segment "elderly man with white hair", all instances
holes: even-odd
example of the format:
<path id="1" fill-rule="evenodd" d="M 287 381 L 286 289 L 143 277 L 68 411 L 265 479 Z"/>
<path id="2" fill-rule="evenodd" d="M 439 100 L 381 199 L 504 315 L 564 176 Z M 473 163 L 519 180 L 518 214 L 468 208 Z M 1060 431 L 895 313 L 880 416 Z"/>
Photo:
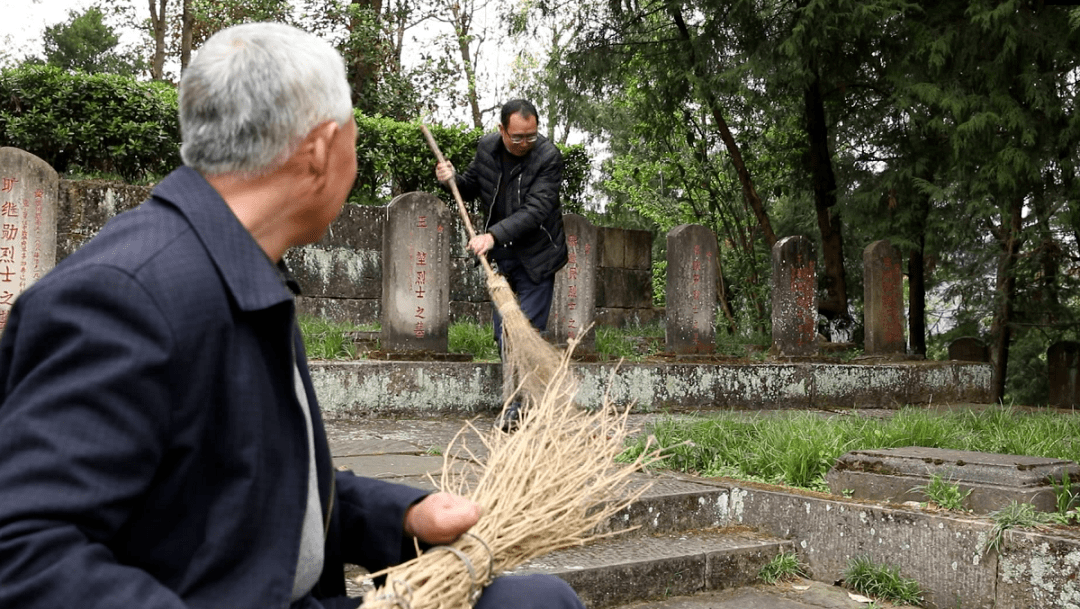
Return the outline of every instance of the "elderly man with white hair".
<path id="1" fill-rule="evenodd" d="M 293 27 L 266 23 L 230 27 L 206 41 L 179 85 L 183 165 L 159 183 L 142 206 L 116 217 L 90 242 L 23 293 L 14 305 L 0 345 L 0 608 L 181 608 L 356 607 L 360 600 L 345 598 L 343 564 L 354 563 L 375 571 L 411 557 L 414 537 L 427 544 L 450 543 L 478 521 L 480 509 L 468 499 L 445 493 L 434 494 L 334 470 L 295 319 L 294 284 L 281 261 L 286 249 L 318 240 L 341 209 L 356 173 L 356 130 L 343 61 L 330 45 Z M 476 607 L 582 608 L 576 594 L 555 577 L 501 577 L 488 587 Z"/>

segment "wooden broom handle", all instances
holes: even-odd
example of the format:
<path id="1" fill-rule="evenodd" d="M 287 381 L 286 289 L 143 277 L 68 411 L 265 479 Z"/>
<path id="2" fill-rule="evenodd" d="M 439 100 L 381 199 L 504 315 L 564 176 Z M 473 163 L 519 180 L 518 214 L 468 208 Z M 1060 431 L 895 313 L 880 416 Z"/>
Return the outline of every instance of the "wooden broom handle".
<path id="1" fill-rule="evenodd" d="M 453 175 L 449 181 L 449 185 L 458 207 L 459 212 L 468 232 L 470 239 L 474 238 L 476 235 L 464 204 L 456 184 L 456 179 Z M 420 126 L 429 146 L 436 157 L 438 162 L 442 163 L 446 160 L 442 154 L 437 144 L 429 130 L 422 122 Z"/>

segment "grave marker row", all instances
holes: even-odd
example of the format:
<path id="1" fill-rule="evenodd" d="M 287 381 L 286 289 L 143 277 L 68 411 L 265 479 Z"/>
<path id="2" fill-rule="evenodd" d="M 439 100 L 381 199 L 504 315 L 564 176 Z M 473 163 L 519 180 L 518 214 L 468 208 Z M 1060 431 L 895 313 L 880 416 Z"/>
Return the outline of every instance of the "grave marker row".
<path id="1" fill-rule="evenodd" d="M 383 236 L 383 345 L 386 350 L 446 352 L 449 320 L 450 259 L 449 210 L 437 197 L 422 193 L 410 193 L 394 199 L 386 209 L 387 221 Z M 17 148 L 0 148 L 0 330 L 16 297 L 55 265 L 59 175 L 42 160 Z M 677 354 L 710 353 L 714 348 L 719 255 L 715 235 L 703 226 L 681 225 L 668 234 L 667 350 Z M 803 237 L 787 237 L 776 244 L 773 251 L 773 343 L 778 353 L 792 356 L 816 354 L 816 257 L 812 242 Z M 571 259 L 558 276 L 549 334 L 560 343 L 579 336 L 595 321 L 599 250 L 598 229 L 581 216 L 570 214 L 564 217 Z M 899 252 L 887 241 L 878 241 L 864 250 L 866 355 L 904 353 L 903 288 Z M 1051 405 L 1080 407 L 1080 343 L 1065 342 L 1052 345 L 1047 352 Z M 949 346 L 950 360 L 990 361 L 987 349 L 978 339 L 959 339 Z M 581 348 L 591 350 L 593 333 L 587 333 Z"/>

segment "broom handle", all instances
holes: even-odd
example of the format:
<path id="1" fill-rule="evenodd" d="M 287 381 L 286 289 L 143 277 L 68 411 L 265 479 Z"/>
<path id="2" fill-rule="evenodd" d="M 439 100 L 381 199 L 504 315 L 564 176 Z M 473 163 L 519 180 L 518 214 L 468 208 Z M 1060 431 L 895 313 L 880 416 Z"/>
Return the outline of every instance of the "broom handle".
<path id="1" fill-rule="evenodd" d="M 458 207 L 459 212 L 468 232 L 470 239 L 474 238 L 476 235 L 462 199 L 456 184 L 456 179 L 452 176 L 449 181 L 449 185 Z M 429 146 L 440 164 L 446 160 L 442 154 L 436 142 L 427 127 L 421 122 L 420 127 L 426 139 Z"/>

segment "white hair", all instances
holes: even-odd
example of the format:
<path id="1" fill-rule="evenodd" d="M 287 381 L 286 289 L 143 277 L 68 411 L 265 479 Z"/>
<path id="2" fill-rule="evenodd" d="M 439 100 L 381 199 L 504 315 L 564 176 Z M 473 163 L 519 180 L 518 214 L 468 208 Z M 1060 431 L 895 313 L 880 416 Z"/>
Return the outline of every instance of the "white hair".
<path id="1" fill-rule="evenodd" d="M 203 45 L 184 73 L 179 88 L 179 116 L 182 140 L 181 156 L 185 164 L 207 175 L 234 173 L 257 175 L 271 171 L 289 157 L 303 138 L 316 126 L 329 120 L 345 125 L 354 115 L 342 57 L 330 44 L 302 30 L 281 23 L 252 23 L 231 27 L 216 33 Z"/>

